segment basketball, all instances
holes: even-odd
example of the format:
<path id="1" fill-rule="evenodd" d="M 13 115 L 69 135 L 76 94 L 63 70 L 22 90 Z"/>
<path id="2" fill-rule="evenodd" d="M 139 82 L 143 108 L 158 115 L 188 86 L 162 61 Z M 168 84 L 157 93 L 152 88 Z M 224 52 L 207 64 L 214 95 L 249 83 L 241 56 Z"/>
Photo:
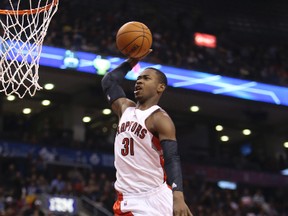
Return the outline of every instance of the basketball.
<path id="1" fill-rule="evenodd" d="M 141 22 L 131 21 L 121 26 L 117 33 L 116 38 L 116 43 L 117 47 L 121 53 L 128 57 L 136 58 L 140 58 L 144 56 L 148 52 L 152 45 L 152 36 L 151 32 L 147 26 Z"/>

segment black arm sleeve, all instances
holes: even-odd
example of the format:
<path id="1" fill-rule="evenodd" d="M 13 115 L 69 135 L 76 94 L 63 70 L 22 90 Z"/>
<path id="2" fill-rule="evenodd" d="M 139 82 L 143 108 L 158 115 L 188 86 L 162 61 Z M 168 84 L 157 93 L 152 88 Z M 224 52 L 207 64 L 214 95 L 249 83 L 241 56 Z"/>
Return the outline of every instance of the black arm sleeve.
<path id="1" fill-rule="evenodd" d="M 112 104 L 112 102 L 119 98 L 123 97 L 127 97 L 126 96 L 121 86 L 120 85 L 124 79 L 124 78 L 128 71 L 129 71 L 132 69 L 129 63 L 127 62 L 123 62 L 123 63 L 110 72 L 106 73 L 104 77 L 102 78 L 101 83 L 103 91 L 105 94 L 108 100 L 109 104 Z"/>
<path id="2" fill-rule="evenodd" d="M 164 166 L 167 178 L 167 183 L 171 186 L 173 191 L 183 191 L 183 183 L 181 166 L 180 161 L 180 157 L 178 153 L 178 146 L 177 141 L 173 140 L 163 140 L 160 142 L 162 147 L 164 159 Z"/>

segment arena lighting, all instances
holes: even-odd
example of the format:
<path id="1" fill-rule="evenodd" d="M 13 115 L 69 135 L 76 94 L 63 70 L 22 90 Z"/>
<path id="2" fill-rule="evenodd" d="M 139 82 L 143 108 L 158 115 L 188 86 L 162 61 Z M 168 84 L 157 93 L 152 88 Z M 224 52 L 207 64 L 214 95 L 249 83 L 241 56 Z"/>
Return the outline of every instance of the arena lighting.
<path id="1" fill-rule="evenodd" d="M 212 48 L 216 48 L 216 36 L 208 34 L 202 33 L 198 33 L 198 32 L 194 34 L 194 41 L 197 46 L 202 46 Z"/>
<path id="2" fill-rule="evenodd" d="M 31 108 L 25 108 L 22 110 L 23 114 L 30 114 L 32 112 Z"/>
<path id="3" fill-rule="evenodd" d="M 108 115 L 111 114 L 112 110 L 111 112 L 111 109 L 103 109 L 102 112 L 104 115 Z"/>
<path id="4" fill-rule="evenodd" d="M 190 109 L 191 112 L 197 112 L 201 109 L 197 106 L 191 106 Z"/>
<path id="5" fill-rule="evenodd" d="M 217 184 L 219 188 L 224 189 L 236 190 L 237 188 L 237 184 L 233 182 L 227 181 L 218 181 Z"/>
<path id="6" fill-rule="evenodd" d="M 249 129 L 245 129 L 241 132 L 245 135 L 246 135 L 246 136 L 251 134 L 251 130 Z"/>
<path id="7" fill-rule="evenodd" d="M 9 95 L 8 97 L 7 95 L 7 100 L 10 101 L 14 101 L 16 97 L 13 95 Z"/>
<path id="8" fill-rule="evenodd" d="M 44 106 L 49 106 L 51 103 L 51 101 L 49 100 L 44 100 L 40 103 Z"/>
<path id="9" fill-rule="evenodd" d="M 84 116 L 82 119 L 83 122 L 85 123 L 89 123 L 91 121 L 91 117 L 89 116 Z"/>
<path id="10" fill-rule="evenodd" d="M 215 130 L 218 131 L 222 131 L 223 130 L 223 126 L 221 125 L 216 125 Z"/>
<path id="11" fill-rule="evenodd" d="M 44 86 L 45 89 L 48 90 L 52 90 L 54 88 L 54 84 L 50 83 L 46 83 Z"/>
<path id="12" fill-rule="evenodd" d="M 283 170 L 281 172 L 282 175 L 288 176 L 288 168 Z"/>
<path id="13" fill-rule="evenodd" d="M 220 137 L 220 139 L 222 142 L 226 142 L 229 141 L 229 137 L 225 135 L 224 135 Z"/>
<path id="14" fill-rule="evenodd" d="M 126 75 L 126 79 L 131 80 L 136 80 L 137 76 L 141 73 L 144 68 L 149 67 L 154 67 L 165 72 L 168 79 L 168 85 L 177 88 L 182 88 L 215 94 L 239 98 L 249 100 L 281 105 L 288 106 L 288 88 L 279 86 L 266 84 L 258 82 L 254 82 L 247 80 L 239 79 L 223 76 L 202 72 L 173 67 L 157 64 L 156 65 L 151 63 L 141 61 Z M 43 46 L 42 49 L 40 61 L 39 65 L 56 68 L 63 68 L 63 59 L 67 50 L 65 49 L 47 46 Z M 86 52 L 75 51 L 76 55 L 79 60 L 79 66 L 74 70 L 81 72 L 102 75 L 103 66 L 95 68 L 95 62 L 97 65 L 97 58 L 99 61 L 99 55 Z M 125 60 L 124 58 L 110 56 L 100 57 L 110 62 L 105 63 L 105 69 L 110 65 L 109 72 Z"/>
<path id="15" fill-rule="evenodd" d="M 288 141 L 284 142 L 283 146 L 286 148 L 288 148 Z"/>

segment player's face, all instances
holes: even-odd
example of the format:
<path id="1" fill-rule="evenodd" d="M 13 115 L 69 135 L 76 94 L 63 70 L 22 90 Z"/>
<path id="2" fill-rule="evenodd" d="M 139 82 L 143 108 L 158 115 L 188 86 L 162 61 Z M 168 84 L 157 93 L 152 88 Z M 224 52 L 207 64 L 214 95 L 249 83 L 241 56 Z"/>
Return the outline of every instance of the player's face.
<path id="1" fill-rule="evenodd" d="M 156 73 L 153 69 L 146 69 L 139 75 L 135 84 L 135 88 L 134 93 L 136 100 L 141 101 L 139 102 L 144 101 L 156 95 L 158 95 L 159 91 L 159 87 L 160 85 L 158 77 Z"/>

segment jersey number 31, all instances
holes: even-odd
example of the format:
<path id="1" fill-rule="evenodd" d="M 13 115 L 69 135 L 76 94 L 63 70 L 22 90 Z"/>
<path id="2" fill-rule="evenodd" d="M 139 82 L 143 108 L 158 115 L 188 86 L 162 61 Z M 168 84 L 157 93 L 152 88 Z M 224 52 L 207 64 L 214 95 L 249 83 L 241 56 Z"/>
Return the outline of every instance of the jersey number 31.
<path id="1" fill-rule="evenodd" d="M 122 142 L 123 146 L 122 150 L 121 148 L 121 153 L 123 156 L 127 156 L 129 154 L 132 156 L 134 156 L 134 142 L 133 138 L 126 138 L 128 137 L 124 138 Z"/>

